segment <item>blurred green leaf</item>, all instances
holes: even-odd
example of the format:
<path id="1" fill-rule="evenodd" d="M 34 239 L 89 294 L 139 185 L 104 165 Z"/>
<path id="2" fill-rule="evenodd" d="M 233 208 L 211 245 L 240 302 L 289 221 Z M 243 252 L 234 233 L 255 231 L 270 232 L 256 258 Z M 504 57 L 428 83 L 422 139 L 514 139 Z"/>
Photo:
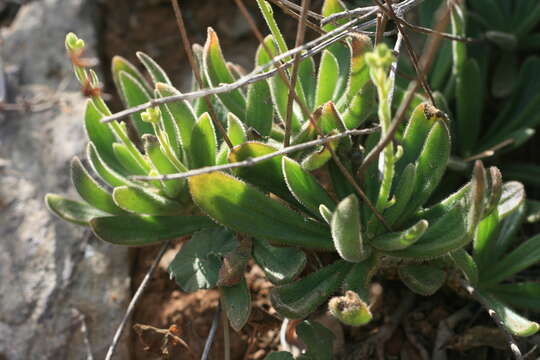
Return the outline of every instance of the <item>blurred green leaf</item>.
<path id="1" fill-rule="evenodd" d="M 64 220 L 80 225 L 88 226 L 91 219 L 97 217 L 109 215 L 85 203 L 75 201 L 53 194 L 47 194 L 45 197 L 45 201 L 49 210 Z"/>
<path id="2" fill-rule="evenodd" d="M 194 233 L 196 231 L 208 228 L 212 228 L 216 226 L 211 220 L 203 216 L 148 216 L 120 215 L 118 216 L 94 217 L 90 222 L 91 228 L 96 235 L 103 240 L 118 245 L 137 246 L 152 245 L 166 240 L 180 237 Z"/>
<path id="3" fill-rule="evenodd" d="M 143 64 L 150 75 L 154 84 L 160 83 L 164 83 L 173 86 L 168 76 L 164 70 L 159 66 L 156 61 L 143 52 L 139 51 L 135 54 L 141 62 Z"/>
<path id="4" fill-rule="evenodd" d="M 184 209 L 178 202 L 170 200 L 150 190 L 145 189 L 141 187 L 124 186 L 114 188 L 113 196 L 115 203 L 123 209 L 130 212 L 140 215 L 153 215 L 157 216 L 164 215 L 178 215 L 182 213 Z"/>
<path id="5" fill-rule="evenodd" d="M 77 191 L 82 198 L 91 205 L 96 208 L 107 213 L 117 215 L 126 213 L 116 205 L 113 200 L 112 195 L 90 176 L 88 172 L 84 167 L 78 157 L 74 157 L 71 162 L 71 177 L 74 185 Z"/>

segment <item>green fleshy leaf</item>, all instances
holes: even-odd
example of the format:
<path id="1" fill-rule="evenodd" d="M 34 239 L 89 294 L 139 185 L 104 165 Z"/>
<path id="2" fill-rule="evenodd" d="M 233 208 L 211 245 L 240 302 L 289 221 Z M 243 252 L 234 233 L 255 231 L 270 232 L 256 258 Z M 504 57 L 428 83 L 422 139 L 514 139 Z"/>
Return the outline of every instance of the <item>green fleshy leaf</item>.
<path id="1" fill-rule="evenodd" d="M 246 132 L 242 123 L 233 113 L 229 112 L 227 115 L 227 135 L 233 146 L 236 146 L 242 144 L 247 141 L 247 136 Z M 229 156 L 230 151 L 226 143 L 222 141 L 221 146 L 216 159 L 216 164 L 226 164 Z"/>
<path id="2" fill-rule="evenodd" d="M 127 185 L 133 185 L 135 184 L 114 170 L 106 163 L 103 160 L 98 153 L 93 143 L 90 142 L 87 147 L 87 158 L 94 172 L 99 175 L 102 180 L 108 184 L 113 187 Z"/>
<path id="3" fill-rule="evenodd" d="M 408 164 L 413 163 L 418 159 L 429 133 L 433 126 L 442 117 L 436 115 L 437 109 L 425 103 L 423 103 L 416 107 L 411 115 L 403 136 L 401 144 L 403 148 L 403 154 L 396 165 L 396 174 L 400 174 Z"/>
<path id="4" fill-rule="evenodd" d="M 191 159 L 191 164 L 192 168 L 201 168 L 207 166 L 212 166 L 216 164 L 217 146 L 217 140 L 214 127 L 211 119 L 208 113 L 204 113 L 199 119 L 193 128 L 191 138 L 191 146 L 189 151 Z"/>
<path id="5" fill-rule="evenodd" d="M 342 260 L 340 260 L 330 265 L 326 266 L 296 282 L 283 285 L 273 288 L 270 294 L 273 306 L 282 316 L 293 319 L 298 319 L 303 318 L 312 313 L 334 292 L 340 287 L 341 283 L 349 271 L 352 265 Z"/>
<path id="6" fill-rule="evenodd" d="M 333 213 L 331 224 L 332 237 L 336 248 L 340 256 L 347 261 L 352 262 L 360 262 L 365 259 L 370 255 L 370 249 L 365 246 L 362 234 L 359 205 L 356 195 L 352 194 L 340 202 Z"/>
<path id="7" fill-rule="evenodd" d="M 403 214 L 403 212 L 406 208 L 413 194 L 416 181 L 416 167 L 412 164 L 408 164 L 404 169 L 402 174 L 400 176 L 394 194 L 395 204 L 384 211 L 383 216 L 389 225 L 392 226 Z"/>
<path id="8" fill-rule="evenodd" d="M 269 86 L 266 81 L 262 80 L 249 85 L 247 93 L 247 100 L 245 120 L 247 126 L 255 129 L 260 135 L 265 137 L 270 135 L 270 133 L 272 126 L 274 114 L 274 110 Z"/>
<path id="9" fill-rule="evenodd" d="M 287 183 L 288 188 L 298 201 L 307 208 L 314 214 L 319 214 L 319 206 L 323 203 L 328 209 L 335 209 L 335 204 L 326 191 L 318 182 L 313 175 L 303 169 L 300 164 L 293 160 L 283 156 L 282 165 L 283 174 Z"/>
<path id="10" fill-rule="evenodd" d="M 85 127 L 88 138 L 95 146 L 97 151 L 104 160 L 115 170 L 122 169 L 113 151 L 113 144 L 115 143 L 116 139 L 113 132 L 107 123 L 106 125 L 100 121 L 104 116 L 97 108 L 93 101 L 87 100 L 85 108 L 85 113 L 84 117 Z"/>
<path id="11" fill-rule="evenodd" d="M 230 287 L 221 287 L 222 299 L 223 308 L 226 313 L 232 328 L 239 332 L 248 321 L 251 311 L 251 295 L 245 279 L 244 278 L 237 284 Z"/>
<path id="12" fill-rule="evenodd" d="M 216 226 L 211 220 L 203 216 L 148 216 L 121 215 L 117 216 L 95 217 L 89 222 L 94 233 L 104 241 L 119 245 L 136 246 L 152 245 L 166 240 L 180 237 L 191 234 L 202 229 L 211 228 Z"/>
<path id="13" fill-rule="evenodd" d="M 327 143 L 323 145 L 318 149 L 316 149 L 304 158 L 301 163 L 303 168 L 308 171 L 313 171 L 318 169 L 325 165 L 328 161 L 332 159 L 332 155 L 329 147 L 335 151 L 339 143 L 339 139 L 336 139 Z M 331 133 L 332 136 L 335 133 Z"/>
<path id="14" fill-rule="evenodd" d="M 333 343 L 335 339 L 335 336 L 333 332 L 319 323 L 314 321 L 308 321 L 306 320 L 299 324 L 296 328 L 297 335 L 307 347 L 306 355 L 309 359 L 318 360 L 333 360 Z"/>
<path id="15" fill-rule="evenodd" d="M 330 251 L 334 249 L 328 227 L 321 224 L 307 219 L 275 200 L 268 197 L 254 187 L 221 172 L 215 172 L 189 178 L 189 185 L 193 201 L 212 218 L 228 227 L 240 232 L 265 239 L 278 244 L 311 248 Z"/>
<path id="16" fill-rule="evenodd" d="M 131 175 L 146 175 L 147 171 L 143 168 L 141 166 L 132 154 L 128 147 L 121 143 L 113 143 L 113 152 L 116 158 L 123 168 Z"/>
<path id="17" fill-rule="evenodd" d="M 116 205 L 113 200 L 112 195 L 90 176 L 88 172 L 84 167 L 78 157 L 74 157 L 71 162 L 71 176 L 74 186 L 81 197 L 92 206 L 107 213 L 117 215 L 126 213 Z"/>
<path id="18" fill-rule="evenodd" d="M 466 250 L 463 249 L 459 249 L 449 254 L 450 258 L 454 262 L 455 266 L 461 270 L 464 274 L 469 282 L 473 287 L 477 286 L 479 279 L 478 268 L 473 258 L 468 254 Z"/>
<path id="19" fill-rule="evenodd" d="M 252 166 L 239 168 L 235 170 L 235 174 L 249 183 L 255 185 L 264 191 L 273 193 L 289 203 L 296 204 L 296 201 L 289 191 L 282 170 L 282 161 L 283 155 L 280 155 Z M 229 156 L 229 162 L 232 163 L 246 160 L 250 158 L 254 158 L 273 153 L 279 150 L 271 146 L 263 143 L 251 141 L 233 148 Z"/>
<path id="20" fill-rule="evenodd" d="M 120 87 L 127 107 L 133 107 L 150 101 L 151 97 L 150 95 L 141 83 L 134 77 L 128 73 L 120 70 L 119 77 Z M 142 121 L 140 113 L 136 113 L 130 116 L 139 135 L 148 134 L 153 134 L 152 126 L 148 123 Z"/>
<path id="21" fill-rule="evenodd" d="M 520 316 L 490 293 L 484 291 L 478 290 L 476 294 L 483 299 L 489 310 L 494 311 L 502 321 L 503 324 L 513 335 L 525 337 L 533 335 L 538 331 L 540 327 L 538 323 L 530 321 Z"/>
<path id="22" fill-rule="evenodd" d="M 158 174 L 164 175 L 188 171 L 185 167 L 179 166 L 181 167 L 176 166 L 163 152 L 159 142 L 153 135 L 145 135 L 143 138 L 145 151 L 152 164 L 153 167 Z M 167 196 L 173 198 L 177 197 L 184 187 L 186 183 L 186 179 L 175 179 L 171 180 L 167 180 L 161 181 L 162 187 Z M 177 164 L 181 166 L 181 163 Z"/>
<path id="23" fill-rule="evenodd" d="M 345 278 L 342 285 L 342 289 L 345 291 L 349 290 L 353 291 L 360 296 L 361 299 L 365 302 L 369 302 L 369 287 L 371 279 L 376 272 L 378 267 L 379 258 L 375 252 L 370 257 L 359 263 L 354 264 L 350 271 Z"/>
<path id="24" fill-rule="evenodd" d="M 139 70 L 130 62 L 126 59 L 120 56 L 114 56 L 111 63 L 112 64 L 111 69 L 115 85 L 119 92 L 122 97 L 124 95 L 120 92 L 121 86 L 120 77 L 120 73 L 124 72 L 128 74 L 143 86 L 147 93 L 150 94 L 151 92 L 151 88 Z"/>
<path id="25" fill-rule="evenodd" d="M 186 100 L 182 101 L 164 104 L 164 107 L 167 109 L 175 123 L 179 133 L 180 139 L 178 142 L 187 153 L 186 155 L 187 159 L 184 160 L 188 166 L 191 164 L 189 150 L 191 147 L 191 142 L 192 130 L 197 120 L 194 110 Z M 173 87 L 163 83 L 156 83 L 156 90 L 160 97 L 163 97 L 176 95 L 180 95 L 181 93 Z M 166 126 L 166 130 L 170 139 L 172 136 Z"/>
<path id="26" fill-rule="evenodd" d="M 324 220 L 329 224 L 331 223 L 332 216 L 333 214 L 331 210 L 327 207 L 325 205 L 321 204 L 319 207 L 319 213 Z"/>
<path id="27" fill-rule="evenodd" d="M 516 307 L 531 310 L 536 312 L 540 312 L 540 282 L 520 282 L 522 283 L 500 284 L 496 285 L 490 288 L 490 290 L 496 297 L 509 304 Z"/>
<path id="28" fill-rule="evenodd" d="M 297 248 L 283 247 L 275 247 L 269 244 L 266 240 L 258 239 L 254 239 L 253 246 L 253 256 L 258 265 L 261 267 L 270 281 L 275 284 L 283 284 L 291 281 L 304 269 L 306 262 L 306 257 L 304 252 Z"/>
<path id="29" fill-rule="evenodd" d="M 457 110 L 455 126 L 456 130 L 456 140 L 459 152 L 463 156 L 471 155 L 470 154 L 474 147 L 478 138 L 480 127 L 480 121 L 483 110 L 484 101 L 483 100 L 483 84 L 479 66 L 474 59 L 469 59 L 464 63 L 462 71 L 458 73 L 456 85 L 457 97 Z"/>
<path id="30" fill-rule="evenodd" d="M 534 237 L 529 239 L 500 260 L 491 264 L 485 271 L 486 275 L 482 277 L 482 281 L 483 285 L 487 285 L 494 284 L 509 278 L 513 275 L 531 266 L 540 262 L 540 234 Z"/>
<path id="31" fill-rule="evenodd" d="M 223 257 L 232 251 L 238 246 L 238 242 L 232 232 L 220 227 L 210 229 L 205 229 L 194 233 L 191 239 L 184 244 L 168 267 L 169 272 L 183 291 L 190 293 L 202 289 L 208 289 L 213 288 L 217 285 L 220 269 L 223 263 Z"/>
<path id="32" fill-rule="evenodd" d="M 339 65 L 337 60 L 333 54 L 330 51 L 326 50 L 322 53 L 321 63 L 318 74 L 315 106 L 319 106 L 329 101 L 333 100 L 334 91 L 335 91 L 339 73 Z"/>
<path id="33" fill-rule="evenodd" d="M 426 296 L 434 294 L 444 283 L 446 279 L 446 272 L 436 267 L 425 264 L 416 264 L 412 265 L 406 265 L 398 268 L 398 272 L 401 279 L 409 289 L 416 293 Z"/>
<path id="34" fill-rule="evenodd" d="M 278 352 L 273 352 L 268 355 L 263 359 L 265 360 L 294 360 L 294 359 L 291 353 L 284 351 L 280 351 Z"/>
<path id="35" fill-rule="evenodd" d="M 415 211 L 428 200 L 442 178 L 446 170 L 450 154 L 450 136 L 448 128 L 443 120 L 438 120 L 433 126 L 427 137 L 424 145 L 416 163 L 416 182 L 414 194 L 404 212 L 405 216 L 410 213 Z"/>
<path id="36" fill-rule="evenodd" d="M 430 226 L 419 241 L 403 250 L 399 250 L 388 253 L 388 255 L 405 258 L 430 259 L 444 255 L 463 247 L 472 239 L 468 236 L 465 218 L 465 212 L 462 206 L 458 205 L 449 211 L 437 221 Z"/>
<path id="37" fill-rule="evenodd" d="M 80 225 L 88 226 L 91 219 L 97 217 L 109 215 L 85 203 L 75 201 L 53 194 L 47 194 L 45 197 L 45 202 L 49 210 L 64 220 Z"/>
<path id="38" fill-rule="evenodd" d="M 114 188 L 113 196 L 115 203 L 123 209 L 130 212 L 141 215 L 152 215 L 156 216 L 165 215 L 177 215 L 182 213 L 184 209 L 178 202 L 170 200 L 156 193 L 141 187 L 133 187 L 123 186 Z"/>
<path id="39" fill-rule="evenodd" d="M 172 86 L 172 84 L 168 76 L 164 70 L 159 66 L 159 64 L 149 56 L 143 52 L 139 51 L 135 54 L 141 62 L 143 64 L 150 75 L 154 84 L 159 83 L 165 83 Z"/>
<path id="40" fill-rule="evenodd" d="M 203 62 L 207 77 L 209 80 L 211 85 L 216 87 L 224 83 L 231 83 L 236 81 L 228 68 L 224 58 L 222 52 L 217 35 L 212 28 L 208 28 L 208 35 L 204 50 Z M 246 103 L 244 96 L 240 90 L 236 89 L 229 92 L 223 93 L 218 95 L 219 98 L 228 109 L 240 118 L 243 119 L 245 115 Z"/>
<path id="41" fill-rule="evenodd" d="M 376 87 L 369 81 L 350 101 L 343 106 L 346 106 L 343 115 L 343 120 L 346 128 L 350 130 L 358 127 L 370 117 L 374 113 L 377 108 L 377 104 L 375 95 L 376 93 Z"/>
<path id="42" fill-rule="evenodd" d="M 390 251 L 402 250 L 412 245 L 420 240 L 428 228 L 429 224 L 426 220 L 421 220 L 404 231 L 387 233 L 379 236 L 370 241 L 371 245 L 379 250 Z"/>
<path id="43" fill-rule="evenodd" d="M 315 69 L 315 62 L 312 57 L 308 57 L 300 62 L 298 72 L 298 79 L 303 89 L 304 94 L 306 99 L 306 104 L 309 109 L 314 109 L 315 105 L 315 98 L 317 83 L 317 77 Z"/>

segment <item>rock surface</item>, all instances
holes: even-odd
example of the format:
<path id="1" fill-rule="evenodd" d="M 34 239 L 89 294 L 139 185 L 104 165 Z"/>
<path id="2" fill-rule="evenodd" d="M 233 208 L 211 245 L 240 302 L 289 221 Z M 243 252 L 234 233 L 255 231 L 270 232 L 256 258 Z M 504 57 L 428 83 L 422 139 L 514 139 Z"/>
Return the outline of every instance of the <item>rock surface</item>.
<path id="1" fill-rule="evenodd" d="M 97 36 L 94 23 L 96 1 L 76 0 L 45 0 L 32 2 L 22 7 L 10 27 L 2 30 L 3 46 L 0 63 L 6 69 L 17 67 L 16 86 L 8 87 L 7 103 L 19 102 L 9 111 L 0 111 L 0 360 L 53 359 L 88 359 L 87 337 L 94 359 L 103 359 L 130 296 L 129 261 L 127 249 L 111 246 L 93 238 L 85 228 L 63 222 L 51 215 L 44 205 L 43 198 L 47 192 L 67 194 L 75 198 L 69 175 L 69 162 L 72 156 L 82 154 L 86 143 L 82 121 L 84 101 L 73 79 L 69 62 L 66 58 L 62 42 L 67 31 L 75 31 L 86 40 L 90 49 L 94 49 Z M 128 359 L 127 341 L 123 341 L 118 348 L 117 359 Z M 86 337 L 83 330 L 83 316 L 86 327 Z M 25 103 L 24 109 L 17 110 L 21 103 Z"/>

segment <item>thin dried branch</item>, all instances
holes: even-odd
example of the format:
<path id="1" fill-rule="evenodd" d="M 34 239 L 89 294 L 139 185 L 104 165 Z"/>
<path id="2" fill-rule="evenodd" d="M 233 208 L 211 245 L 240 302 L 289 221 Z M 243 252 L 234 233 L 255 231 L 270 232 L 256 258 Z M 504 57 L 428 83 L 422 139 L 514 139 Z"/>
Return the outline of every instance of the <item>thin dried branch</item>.
<path id="1" fill-rule="evenodd" d="M 414 68 L 417 74 L 418 79 L 423 88 L 425 92 L 428 96 L 433 106 L 435 103 L 431 89 L 426 79 L 425 72 L 421 70 L 418 62 L 418 58 L 415 53 L 412 44 L 405 31 L 396 14 L 393 9 L 391 4 L 391 0 L 386 0 L 387 7 L 384 5 L 381 0 L 374 0 L 385 14 L 394 21 L 399 32 L 402 36 L 408 53 Z"/>
<path id="2" fill-rule="evenodd" d="M 390 227 L 385 221 L 383 217 L 363 191 L 347 168 L 343 164 L 332 147 L 327 147 L 333 160 L 336 164 L 341 173 L 345 176 L 346 180 L 351 184 L 360 197 L 372 211 L 378 220 L 383 224 L 386 229 L 390 231 Z M 291 84 L 284 70 L 281 70 L 277 73 L 288 88 L 290 93 L 301 108 L 302 112 L 321 138 L 326 137 L 317 123 L 312 113 L 303 101 L 298 97 L 294 88 Z M 235 0 L 240 9 L 248 21 L 251 27 L 253 32 L 267 53 L 271 53 L 270 52 L 265 43 L 262 35 L 258 29 L 253 19 L 245 7 L 242 0 Z M 369 14 L 364 15 L 369 17 Z M 361 20 L 359 18 L 355 20 Z"/>
<path id="3" fill-rule="evenodd" d="M 188 93 L 166 97 L 158 99 L 153 99 L 146 103 L 132 107 L 103 118 L 101 121 L 105 123 L 120 119 L 145 110 L 151 107 L 158 105 L 186 100 L 191 100 L 210 95 L 214 95 L 231 91 L 261 80 L 269 78 L 273 76 L 280 71 L 292 66 L 293 61 L 291 60 L 281 64 L 282 61 L 298 53 L 302 53 L 299 58 L 302 60 L 316 54 L 332 44 L 343 39 L 352 31 L 361 31 L 373 27 L 376 23 L 375 19 L 364 21 L 369 17 L 376 13 L 378 9 L 374 9 L 361 16 L 352 20 L 301 46 L 290 50 L 275 57 L 271 61 L 264 65 L 256 67 L 252 72 L 232 83 L 226 84 L 211 88 L 198 90 Z M 412 8 L 422 2 L 422 0 L 408 0 L 398 5 L 398 14 L 404 13 Z M 268 71 L 265 70 L 276 66 L 276 68 Z"/>
<path id="4" fill-rule="evenodd" d="M 281 7 L 282 6 L 286 7 L 298 12 L 301 12 L 302 8 L 298 5 L 290 1 L 286 0 L 271 0 L 272 2 Z M 313 18 L 319 21 L 323 19 L 323 16 L 319 14 L 312 11 L 308 10 L 308 15 Z"/>
<path id="5" fill-rule="evenodd" d="M 148 270 L 129 304 L 123 317 L 116 331 L 111 344 L 106 355 L 105 360 L 111 360 L 113 356 L 119 341 L 123 333 L 124 329 L 134 310 L 137 303 L 140 299 L 145 290 L 149 283 L 151 277 L 168 247 L 169 247 L 170 241 L 163 244 L 158 254 L 154 260 L 151 266 Z"/>
<path id="6" fill-rule="evenodd" d="M 497 325 L 504 333 L 507 339 L 508 344 L 511 351 L 513 355 L 516 360 L 523 360 L 523 356 L 519 348 L 512 335 L 505 326 L 501 318 L 498 313 L 494 310 L 484 301 L 483 297 L 479 296 L 474 288 L 469 284 L 462 280 L 463 287 L 464 286 L 468 293 L 484 307 L 490 316 Z"/>
<path id="7" fill-rule="evenodd" d="M 334 23 L 341 19 L 348 19 L 363 15 L 370 12 L 379 10 L 379 6 L 368 6 L 366 7 L 362 7 L 333 14 L 321 20 L 321 26 L 330 23 Z M 417 6 L 425 0 L 407 0 L 393 6 L 398 13 L 404 13 Z"/>
<path id="8" fill-rule="evenodd" d="M 181 10 L 178 0 L 171 0 L 171 2 L 174 12 L 177 24 L 181 37 L 184 49 L 194 75 L 198 84 L 201 89 L 205 87 L 198 67 L 195 61 L 190 41 L 188 37 Z M 217 116 L 209 96 L 204 96 L 203 98 L 207 106 L 210 117 L 214 125 L 218 129 L 229 149 L 232 149 L 233 145 L 227 134 L 227 133 L 221 122 Z"/>
<path id="9" fill-rule="evenodd" d="M 220 320 L 221 306 L 218 304 L 213 320 L 211 326 L 203 351 L 203 353 L 201 357 L 201 360 L 207 360 L 209 355 L 210 350 L 214 340 Z"/>
<path id="10" fill-rule="evenodd" d="M 291 129 L 292 115 L 294 100 L 295 91 L 294 90 L 297 82 L 299 65 L 299 57 L 300 53 L 297 53 L 293 60 L 293 64 L 291 76 L 291 89 L 292 89 L 289 93 L 287 107 L 285 127 L 284 141 L 283 146 L 287 148 L 290 144 Z M 304 42 L 307 13 L 311 2 L 310 0 L 302 0 L 302 5 L 301 18 L 298 24 L 297 32 L 296 36 L 295 47 L 299 46 Z"/>
<path id="11" fill-rule="evenodd" d="M 317 146 L 323 145 L 327 143 L 347 136 L 362 135 L 370 134 L 379 130 L 379 127 L 365 129 L 351 130 L 303 143 L 287 147 L 275 152 L 258 157 L 253 158 L 249 158 L 243 161 L 221 165 L 211 166 L 201 168 L 182 173 L 158 175 L 156 176 L 145 176 L 139 175 L 130 177 L 135 180 L 161 180 L 180 179 L 218 171 L 224 171 L 236 168 L 252 166 L 278 156 L 284 155 Z"/>
<path id="12" fill-rule="evenodd" d="M 281 8 L 283 11 L 285 13 L 297 20 L 300 20 L 301 16 L 299 13 L 294 10 L 293 10 L 282 1 L 284 0 L 268 0 L 271 2 Z M 307 19 L 306 20 L 306 26 L 310 28 L 316 32 L 320 34 L 324 34 L 326 33 L 321 27 Z M 313 14 L 317 15 L 318 17 L 314 19 L 320 20 L 322 17 L 321 15 L 311 12 Z M 309 15 L 310 11 L 308 11 Z"/>

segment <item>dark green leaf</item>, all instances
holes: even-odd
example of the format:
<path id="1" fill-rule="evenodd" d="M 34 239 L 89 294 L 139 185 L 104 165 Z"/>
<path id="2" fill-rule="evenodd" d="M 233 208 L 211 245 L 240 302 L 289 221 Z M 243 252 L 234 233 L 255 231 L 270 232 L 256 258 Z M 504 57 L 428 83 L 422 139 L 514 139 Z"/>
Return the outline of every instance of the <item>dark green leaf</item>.
<path id="1" fill-rule="evenodd" d="M 333 264 L 328 265 L 317 271 L 296 282 L 276 287 L 271 290 L 271 298 L 273 306 L 279 313 L 285 317 L 293 319 L 298 319 L 303 318 L 315 311 L 320 305 L 326 301 L 328 297 L 340 287 L 341 283 L 353 265 L 340 259 Z"/>
<path id="2" fill-rule="evenodd" d="M 251 295 L 245 279 L 243 278 L 238 284 L 228 287 L 226 286 L 221 288 L 222 294 L 222 302 L 224 310 L 226 313 L 232 328 L 239 332 L 248 321 L 251 311 Z"/>
<path id="3" fill-rule="evenodd" d="M 446 279 L 446 272 L 434 266 L 423 264 L 416 264 L 412 265 L 407 265 L 399 267 L 399 276 L 406 286 L 414 292 L 425 296 L 433 295 L 443 284 Z"/>
<path id="4" fill-rule="evenodd" d="M 306 356 L 314 360 L 333 360 L 333 343 L 335 339 L 334 333 L 319 323 L 314 321 L 308 321 L 306 320 L 299 324 L 296 328 L 297 335 L 307 347 Z"/>
<path id="5" fill-rule="evenodd" d="M 203 216 L 145 216 L 122 215 L 118 216 L 96 217 L 90 221 L 91 228 L 97 236 L 103 240 L 114 244 L 132 246 L 152 245 L 163 241 L 188 235 L 196 231 L 217 226 L 211 220 Z"/>
<path id="6" fill-rule="evenodd" d="M 215 287 L 218 281 L 219 271 L 222 265 L 223 256 L 232 251 L 239 245 L 233 233 L 221 227 L 210 229 L 206 229 L 196 232 L 189 241 L 185 243 L 170 264 L 168 270 L 182 290 L 189 293 L 194 292 L 200 289 L 207 289 Z"/>
<path id="7" fill-rule="evenodd" d="M 109 215 L 85 203 L 70 200 L 54 194 L 47 194 L 45 197 L 45 201 L 49 210 L 64 220 L 80 225 L 88 226 L 90 220 L 96 217 Z"/>
<path id="8" fill-rule="evenodd" d="M 184 209 L 178 202 L 170 200 L 150 190 L 145 189 L 141 187 L 134 187 L 123 186 L 114 188 L 113 196 L 115 203 L 122 208 L 130 212 L 141 215 L 153 215 L 157 216 L 162 215 L 177 215 L 182 213 Z"/>
<path id="9" fill-rule="evenodd" d="M 258 265 L 261 267 L 270 281 L 275 284 L 283 284 L 291 281 L 304 269 L 306 262 L 306 254 L 301 250 L 296 248 L 286 247 L 275 247 L 269 244 L 266 240 L 258 239 L 254 239 L 253 244 L 253 256 Z"/>
<path id="10" fill-rule="evenodd" d="M 488 292 L 478 290 L 476 295 L 480 296 L 488 307 L 487 311 L 494 311 L 502 321 L 504 326 L 514 335 L 526 337 L 535 334 L 539 329 L 539 324 L 535 322 L 532 322 L 522 317 L 516 313 L 510 308 Z"/>

